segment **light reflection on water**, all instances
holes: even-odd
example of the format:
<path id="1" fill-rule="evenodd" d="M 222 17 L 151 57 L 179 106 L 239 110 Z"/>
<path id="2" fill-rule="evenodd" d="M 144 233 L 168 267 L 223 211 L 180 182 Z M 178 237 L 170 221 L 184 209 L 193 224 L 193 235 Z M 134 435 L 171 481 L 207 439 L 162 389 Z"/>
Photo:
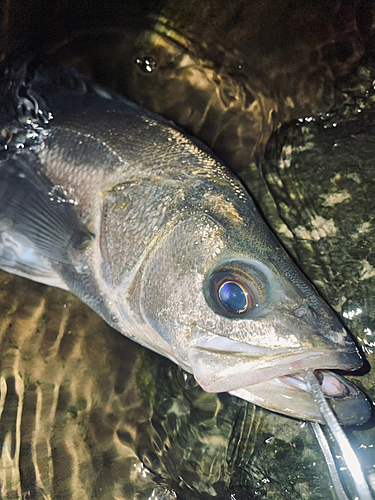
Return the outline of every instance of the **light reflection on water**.
<path id="1" fill-rule="evenodd" d="M 362 313 L 363 312 L 362 309 L 358 308 L 357 309 L 348 311 L 349 312 L 344 311 L 343 314 L 344 318 L 351 319 L 353 319 L 353 317 L 358 315 Z"/>
<path id="2" fill-rule="evenodd" d="M 313 484 L 313 492 L 307 497 L 316 500 L 330 497 L 329 479 L 316 444 L 305 423 L 267 412 L 226 394 L 220 395 L 204 393 L 196 384 L 193 378 L 165 359 L 152 353 L 113 331 L 85 306 L 68 293 L 0 273 L 0 346 L 2 354 L 2 410 L 0 436 L 1 457 L 5 466 L 0 471 L 3 498 L 7 500 L 18 491 L 29 492 L 33 500 L 50 494 L 52 499 L 65 500 L 76 498 L 74 491 L 85 492 L 80 498 L 95 499 L 119 498 L 132 500 L 152 498 L 189 500 L 197 497 L 227 499 L 234 495 L 237 500 L 265 497 L 303 499 Z M 17 414 L 20 423 L 15 426 Z"/>
<path id="3" fill-rule="evenodd" d="M 6 436 L 2 435 L 8 470 L 17 476 L 12 449 L 13 441 L 21 452 L 24 486 L 36 496 L 57 490 L 58 500 L 73 498 L 72 484 L 89 498 L 92 491 L 95 498 L 174 498 L 208 498 L 212 496 L 241 500 L 247 498 L 327 499 L 332 497 L 329 481 L 320 453 L 303 423 L 270 414 L 228 397 L 205 396 L 194 385 L 190 376 L 182 375 L 192 387 L 177 383 L 182 374 L 162 360 L 152 357 L 155 367 L 151 377 L 145 376 L 147 363 L 141 363 L 141 351 L 116 338 L 105 325 L 93 319 L 88 311 L 70 298 L 66 303 L 77 312 L 57 345 L 55 335 L 59 326 L 58 293 L 3 276 L 1 349 L 9 354 L 2 366 L 4 375 L 21 373 L 25 384 L 24 414 L 26 423 L 36 430 L 32 437 L 26 430 L 21 444 L 10 422 Z M 264 93 L 264 84 L 253 90 L 249 62 L 238 52 L 235 56 L 218 51 L 224 59 L 223 67 L 218 71 L 204 59 L 185 53 L 192 49 L 192 42 L 170 28 L 167 18 L 157 17 L 158 27 L 138 37 L 137 53 L 169 56 L 164 62 L 168 75 L 159 70 L 152 56 L 137 63 L 147 70 L 146 80 L 132 69 L 133 59 L 120 51 L 117 71 L 124 65 L 126 72 L 124 90 L 141 103 L 174 119 L 197 134 L 239 171 L 249 168 L 248 187 L 257 195 L 255 166 L 249 166 L 249 160 L 260 141 L 265 143 L 280 118 L 274 100 Z M 322 240 L 302 241 L 301 249 L 294 250 L 302 265 L 312 256 L 313 265 L 307 267 L 333 305 L 336 291 L 329 296 L 335 264 L 326 263 L 318 246 Z M 371 302 L 359 307 L 350 307 L 342 313 L 350 329 L 355 332 L 366 354 L 373 355 L 373 325 L 364 326 L 373 307 Z M 354 430 L 352 438 L 365 463 L 374 468 L 373 431 Z M 259 187 L 259 204 L 265 200 L 264 211 L 277 232 L 279 215 L 266 207 L 267 200 L 282 198 L 285 207 L 291 211 L 294 203 Z M 48 426 L 53 426 L 50 402 L 55 394 L 49 385 L 53 379 L 60 392 L 55 416 L 62 427 L 53 437 Z M 46 318 L 35 318 L 36 304 L 26 299 L 31 290 L 41 301 L 46 300 Z M 306 195 L 292 184 L 288 188 L 295 203 L 302 198 L 307 205 Z M 5 403 L 7 377 L 2 377 L 2 401 L 7 414 L 12 415 L 12 407 Z M 362 386 L 375 397 L 373 374 L 369 374 Z M 70 457 L 75 457 L 82 474 L 73 478 Z M 9 475 L 3 470 L 3 482 L 10 491 L 17 491 L 17 481 L 9 487 Z M 280 214 L 288 223 L 284 234 L 290 237 L 293 227 L 286 212 Z M 43 330 L 43 343 L 37 344 L 32 328 Z M 333 119 L 322 127 L 338 129 L 341 121 Z M 36 426 L 33 411 L 38 406 L 42 424 Z M 313 125 L 315 120 L 308 112 L 302 121 Z M 133 358 L 125 370 L 121 368 L 131 351 Z M 33 400 L 36 396 L 44 400 L 45 409 Z M 55 464 L 54 479 L 46 462 Z M 156 392 L 152 380 L 155 375 L 160 381 Z M 89 326 L 102 341 L 86 332 Z M 363 183 L 357 171 L 348 173 Z M 72 370 L 72 375 L 64 379 L 67 373 L 64 363 Z M 23 354 L 21 366 L 16 351 L 21 349 Z M 368 288 L 358 295 L 372 296 Z M 74 359 L 74 341 L 80 354 Z M 341 137 L 333 145 L 340 151 Z M 145 373 L 140 378 L 137 362 Z M 297 204 L 296 213 L 304 211 Z M 232 77 L 241 70 L 240 78 Z M 35 346 L 26 337 L 34 338 Z M 333 255 L 329 248 L 324 253 Z"/>

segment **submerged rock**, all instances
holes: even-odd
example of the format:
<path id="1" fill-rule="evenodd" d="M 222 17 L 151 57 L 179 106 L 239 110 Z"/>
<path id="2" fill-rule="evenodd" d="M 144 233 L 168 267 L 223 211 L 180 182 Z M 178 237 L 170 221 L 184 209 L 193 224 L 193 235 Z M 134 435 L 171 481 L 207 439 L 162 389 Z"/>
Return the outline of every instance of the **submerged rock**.
<path id="1" fill-rule="evenodd" d="M 40 26 L 19 30 L 7 48 L 16 46 L 28 33 L 44 47 L 63 40 L 49 56 L 76 65 L 97 80 L 125 93 L 140 104 L 172 119 L 212 147 L 241 177 L 284 245 L 357 338 L 372 365 L 375 342 L 374 305 L 375 264 L 372 254 L 374 232 L 373 161 L 374 133 L 373 2 L 302 2 L 297 5 L 275 2 L 204 2 L 180 4 L 143 2 L 133 19 L 127 4 L 96 5 L 96 9 L 68 4 L 58 10 L 51 4 L 39 17 Z M 2 274 L 1 349 L 2 353 L 1 392 L 3 430 L 0 435 L 4 498 L 30 497 L 71 498 L 197 498 L 221 498 L 326 499 L 334 498 L 325 463 L 306 424 L 273 414 L 226 395 L 205 395 L 178 367 L 119 336 L 79 302 L 67 294 Z M 374 430 L 353 430 L 351 438 L 367 470 L 375 467 Z M 3 33 L 13 34 L 17 21 L 17 3 L 9 3 Z M 373 370 L 354 381 L 375 398 Z"/>

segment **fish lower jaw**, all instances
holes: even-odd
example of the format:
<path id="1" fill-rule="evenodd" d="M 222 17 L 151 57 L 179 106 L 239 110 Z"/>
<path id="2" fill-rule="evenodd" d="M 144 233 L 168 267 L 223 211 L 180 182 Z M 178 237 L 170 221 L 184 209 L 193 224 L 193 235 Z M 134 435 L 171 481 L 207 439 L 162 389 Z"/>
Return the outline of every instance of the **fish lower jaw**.
<path id="1" fill-rule="evenodd" d="M 278 377 L 269 381 L 238 389 L 229 392 L 233 395 L 262 407 L 291 417 L 325 423 L 314 397 L 309 384 L 304 377 L 304 372 L 292 375 Z M 337 374 L 327 370 L 315 370 L 321 385 L 322 390 L 328 400 L 340 423 L 347 425 L 361 425 L 368 421 L 371 416 L 372 403 L 352 382 Z"/>

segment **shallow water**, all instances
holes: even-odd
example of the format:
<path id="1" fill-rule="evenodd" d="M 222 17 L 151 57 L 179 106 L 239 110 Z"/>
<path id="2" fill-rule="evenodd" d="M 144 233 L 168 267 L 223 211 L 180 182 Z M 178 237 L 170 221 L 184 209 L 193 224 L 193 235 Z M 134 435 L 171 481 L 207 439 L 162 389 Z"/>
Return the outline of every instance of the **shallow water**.
<path id="1" fill-rule="evenodd" d="M 2 272 L 0 276 L 0 347 L 2 355 L 0 372 L 1 406 L 0 454 L 2 466 L 0 470 L 1 498 L 59 499 L 100 499 L 197 498 L 242 499 L 260 498 L 327 499 L 332 498 L 329 478 L 316 443 L 305 423 L 268 412 L 231 396 L 204 393 L 196 384 L 193 378 L 165 359 L 139 346 L 108 327 L 98 316 L 69 293 L 34 283 Z"/>
<path id="2" fill-rule="evenodd" d="M 248 5 L 220 1 L 177 4 L 168 1 L 154 6 L 150 16 L 138 17 L 129 29 L 124 9 L 101 6 L 97 13 L 84 6 L 72 20 L 72 27 L 58 11 L 47 32 L 55 42 L 76 29 L 91 28 L 60 47 L 53 56 L 76 64 L 95 79 L 116 88 L 143 105 L 170 118 L 198 136 L 240 174 L 268 220 L 297 262 L 358 338 L 371 364 L 374 356 L 374 282 L 372 251 L 374 201 L 372 176 L 373 70 L 369 62 L 356 69 L 368 46 L 366 15 L 358 23 L 342 2 L 332 2 L 332 9 L 324 10 L 326 2 L 305 2 L 295 9 L 265 1 Z M 69 294 L 1 273 L 0 349 L 2 354 L 1 377 L 0 479 L 2 498 L 101 499 L 196 498 L 292 500 L 334 498 L 327 470 L 313 436 L 305 423 L 273 414 L 229 396 L 207 394 L 199 389 L 191 378 L 168 361 L 144 349 L 113 331 L 86 307 Z M 374 430 L 370 427 L 348 433 L 368 471 L 375 467 Z M 375 398 L 372 370 L 357 382 Z M 285 121 L 301 118 L 272 135 L 264 160 L 258 161 L 274 130 Z M 39 39 L 48 46 L 50 39 L 39 32 Z M 332 21 L 341 12 L 341 27 Z M 59 22 L 61 28 L 55 37 L 53 26 Z M 15 40 L 23 38 L 19 28 Z"/>

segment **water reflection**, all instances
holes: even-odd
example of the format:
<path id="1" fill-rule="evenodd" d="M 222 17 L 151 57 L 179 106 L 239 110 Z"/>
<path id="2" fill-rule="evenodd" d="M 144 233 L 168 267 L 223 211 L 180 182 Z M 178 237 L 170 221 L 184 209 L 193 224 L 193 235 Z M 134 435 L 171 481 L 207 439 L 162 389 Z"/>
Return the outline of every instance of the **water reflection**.
<path id="1" fill-rule="evenodd" d="M 163 3 L 156 14 L 138 19 L 137 30 L 128 31 L 121 9 L 105 7 L 104 21 L 91 24 L 115 28 L 74 37 L 58 51 L 61 59 L 68 59 L 99 81 L 117 88 L 141 104 L 172 119 L 204 140 L 241 175 L 285 246 L 348 325 L 373 364 L 374 330 L 373 215 L 373 127 L 374 77 L 372 65 L 361 67 L 337 87 L 337 81 L 350 74 L 364 55 L 371 35 L 370 3 L 357 2 L 358 12 L 344 8 L 345 2 L 302 2 L 293 8 L 279 2 L 201 2 Z M 306 425 L 256 408 L 227 395 L 207 395 L 197 388 L 192 379 L 167 361 L 138 347 L 112 330 L 72 296 L 1 273 L 0 295 L 1 388 L 0 475 L 2 498 L 127 498 L 218 498 L 333 499 L 332 487 L 319 450 Z M 375 467 L 373 429 L 360 429 L 348 433 L 368 476 Z M 374 372 L 362 376 L 359 385 L 374 398 Z M 274 130 L 292 118 L 301 120 L 282 129 L 271 138 L 264 161 L 256 162 Z M 345 465 L 337 451 L 338 468 L 346 475 Z M 77 17 L 89 29 L 90 15 Z M 338 12 L 342 24 L 332 22 Z"/>
<path id="2" fill-rule="evenodd" d="M 4 499 L 12 498 L 91 499 L 119 498 L 124 499 L 172 498 L 191 499 L 199 494 L 200 498 L 237 499 L 264 498 L 270 495 L 281 500 L 287 495 L 293 498 L 328 499 L 332 497 L 329 478 L 313 436 L 303 422 L 277 416 L 226 394 L 219 395 L 202 392 L 191 376 L 163 358 L 137 345 L 111 329 L 89 309 L 68 293 L 2 273 L 0 277 L 1 308 L 0 312 L 1 386 L 1 418 L 0 445 L 2 466 L 0 470 L 1 494 Z"/>

